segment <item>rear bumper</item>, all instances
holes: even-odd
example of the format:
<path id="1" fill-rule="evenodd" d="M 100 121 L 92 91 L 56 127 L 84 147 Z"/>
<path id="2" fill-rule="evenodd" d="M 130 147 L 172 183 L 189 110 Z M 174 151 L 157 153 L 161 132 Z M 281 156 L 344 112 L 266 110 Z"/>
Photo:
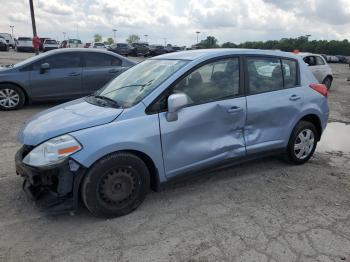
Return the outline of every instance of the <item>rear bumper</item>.
<path id="1" fill-rule="evenodd" d="M 28 52 L 34 52 L 34 50 L 35 52 L 34 47 L 17 46 L 17 51 Z"/>
<path id="2" fill-rule="evenodd" d="M 58 47 L 44 47 L 43 49 L 44 53 L 46 51 L 57 49 L 58 49 Z"/>
<path id="3" fill-rule="evenodd" d="M 67 160 L 57 165 L 47 168 L 42 168 L 32 167 L 25 164 L 22 161 L 24 157 L 30 151 L 24 146 L 16 153 L 15 157 L 16 173 L 24 179 L 23 184 L 23 189 L 27 196 L 36 203 L 37 207 L 40 209 L 50 213 L 59 213 L 72 211 L 78 208 L 79 192 L 79 185 L 86 171 L 86 169 L 75 162 L 72 163 L 73 160 Z M 77 171 L 72 171 L 72 165 L 74 165 L 73 169 Z"/>

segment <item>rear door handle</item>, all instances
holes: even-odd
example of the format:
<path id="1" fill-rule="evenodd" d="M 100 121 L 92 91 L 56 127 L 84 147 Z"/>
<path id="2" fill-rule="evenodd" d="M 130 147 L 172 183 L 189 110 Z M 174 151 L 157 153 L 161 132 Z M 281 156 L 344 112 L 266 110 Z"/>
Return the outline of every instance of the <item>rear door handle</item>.
<path id="1" fill-rule="evenodd" d="M 242 108 L 241 108 L 237 106 L 233 106 L 227 110 L 227 113 L 234 113 L 242 111 Z"/>
<path id="2" fill-rule="evenodd" d="M 290 96 L 289 99 L 291 101 L 296 101 L 300 99 L 301 99 L 301 97 L 297 95 L 294 94 Z"/>
<path id="3" fill-rule="evenodd" d="M 73 72 L 69 73 L 69 76 L 78 76 L 81 74 L 78 72 Z"/>

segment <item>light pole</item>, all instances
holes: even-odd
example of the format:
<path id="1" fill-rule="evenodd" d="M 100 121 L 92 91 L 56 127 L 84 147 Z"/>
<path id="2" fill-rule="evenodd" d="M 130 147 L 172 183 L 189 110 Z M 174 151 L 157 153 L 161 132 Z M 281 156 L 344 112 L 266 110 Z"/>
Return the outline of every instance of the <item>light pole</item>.
<path id="1" fill-rule="evenodd" d="M 198 37 L 200 33 L 200 31 L 196 31 L 195 33 L 197 34 L 197 45 L 198 43 Z"/>
<path id="2" fill-rule="evenodd" d="M 14 26 L 12 25 L 10 25 L 10 27 L 12 31 L 12 37 L 14 37 Z"/>
<path id="3" fill-rule="evenodd" d="M 166 42 L 167 44 L 166 40 L 168 39 L 164 38 L 163 37 L 164 43 L 164 47 L 166 47 Z"/>
<path id="4" fill-rule="evenodd" d="M 29 0 L 30 9 L 31 15 L 32 26 L 33 34 L 34 38 L 37 38 L 37 33 L 36 29 L 35 16 L 33 2 L 33 0 Z M 37 56 L 39 53 L 39 52 L 38 48 L 35 48 L 35 52 Z"/>
<path id="5" fill-rule="evenodd" d="M 66 32 L 62 32 L 63 34 L 63 40 L 67 39 L 66 38 Z"/>
<path id="6" fill-rule="evenodd" d="M 117 29 L 111 29 L 113 30 L 113 34 L 114 38 L 113 41 L 114 39 L 114 43 L 116 43 L 116 35 Z"/>
<path id="7" fill-rule="evenodd" d="M 147 44 L 148 42 L 148 35 L 146 34 L 144 35 L 146 42 Z"/>

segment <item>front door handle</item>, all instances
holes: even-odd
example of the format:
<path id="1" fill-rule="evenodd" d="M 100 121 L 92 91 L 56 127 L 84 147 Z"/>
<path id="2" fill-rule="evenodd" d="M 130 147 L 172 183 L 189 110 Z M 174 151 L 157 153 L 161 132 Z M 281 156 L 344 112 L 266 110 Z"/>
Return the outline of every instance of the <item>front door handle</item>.
<path id="1" fill-rule="evenodd" d="M 289 99 L 291 101 L 296 101 L 300 99 L 301 99 L 301 97 L 297 95 L 294 94 L 290 96 Z"/>
<path id="2" fill-rule="evenodd" d="M 120 71 L 117 69 L 113 69 L 109 70 L 109 73 L 118 73 Z"/>
<path id="3" fill-rule="evenodd" d="M 78 72 L 73 72 L 69 73 L 69 76 L 78 76 L 81 74 Z"/>
<path id="4" fill-rule="evenodd" d="M 231 113 L 230 114 L 242 111 L 242 108 L 241 108 L 237 106 L 233 106 L 227 110 L 227 113 Z"/>

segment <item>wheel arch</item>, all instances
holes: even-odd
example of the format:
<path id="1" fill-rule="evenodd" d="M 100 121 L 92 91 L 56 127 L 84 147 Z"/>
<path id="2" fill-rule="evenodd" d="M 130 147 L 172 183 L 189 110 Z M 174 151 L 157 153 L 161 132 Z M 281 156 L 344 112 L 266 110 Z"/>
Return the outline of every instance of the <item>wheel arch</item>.
<path id="1" fill-rule="evenodd" d="M 301 121 L 306 121 L 311 123 L 315 126 L 318 133 L 318 137 L 317 140 L 319 141 L 321 137 L 322 133 L 322 127 L 320 118 L 315 114 L 311 114 L 313 113 L 303 116 L 297 123 L 299 123 Z"/>
<path id="2" fill-rule="evenodd" d="M 21 90 L 24 94 L 25 98 L 25 104 L 27 104 L 30 100 L 30 98 L 27 92 L 20 84 L 12 82 L 4 81 L 6 82 L 0 82 L 0 86 L 5 85 L 12 85 L 17 87 L 21 89 Z"/>
<path id="3" fill-rule="evenodd" d="M 129 153 L 134 155 L 141 159 L 146 165 L 150 173 L 151 190 L 156 191 L 160 191 L 160 182 L 159 173 L 157 168 L 154 162 L 150 156 L 143 152 L 138 150 L 131 149 L 127 149 L 125 150 L 120 150 L 114 151 L 104 155 L 95 161 L 94 162 L 89 168 L 91 168 L 95 163 L 108 156 L 109 155 L 117 153 Z M 87 172 L 83 175 L 83 176 L 79 184 L 79 192 L 81 189 L 82 181 L 83 181 L 85 177 Z"/>

